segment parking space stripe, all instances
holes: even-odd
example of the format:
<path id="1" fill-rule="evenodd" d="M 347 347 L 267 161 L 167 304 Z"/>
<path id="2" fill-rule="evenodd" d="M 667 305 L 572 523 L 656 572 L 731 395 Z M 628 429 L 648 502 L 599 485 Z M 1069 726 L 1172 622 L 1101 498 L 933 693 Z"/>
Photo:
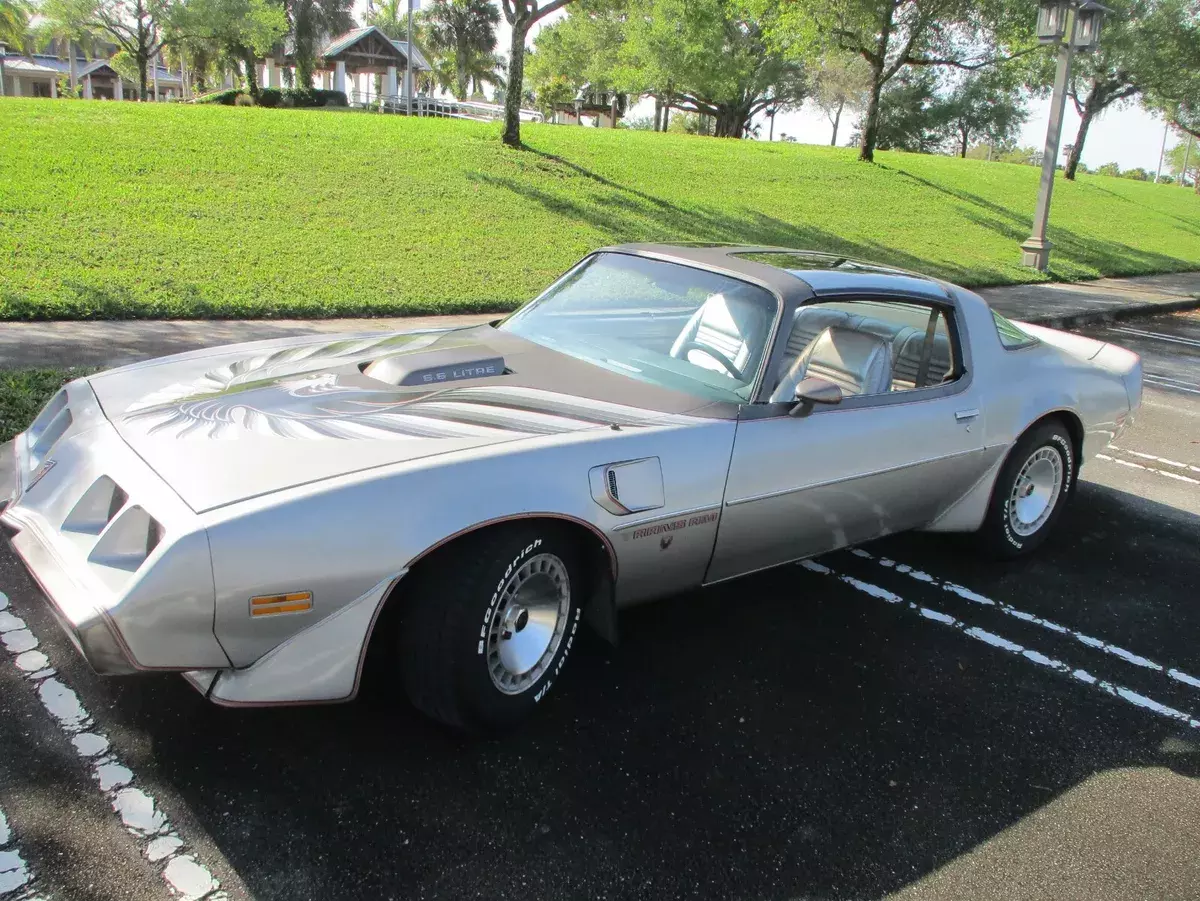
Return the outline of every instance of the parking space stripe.
<path id="1" fill-rule="evenodd" d="M 19 851 L 3 810 L 0 810 L 0 898 L 10 901 L 32 901 L 30 891 L 33 875 Z"/>
<path id="2" fill-rule="evenodd" d="M 1200 388 L 1191 385 L 1193 383 L 1184 383 L 1174 379 L 1169 379 L 1165 377 L 1146 373 L 1142 376 L 1144 382 L 1153 386 L 1158 387 L 1181 391 L 1188 393 L 1200 395 Z"/>
<path id="3" fill-rule="evenodd" d="M 1095 458 L 1102 460 L 1152 473 L 1178 481 L 1196 485 L 1200 485 L 1200 480 L 1176 473 L 1098 453 Z"/>
<path id="4" fill-rule="evenodd" d="M 1193 472 L 1200 473 L 1200 466 L 1194 466 L 1186 463 L 1120 447 L 1110 444 L 1106 448 L 1141 458 L 1149 460 L 1168 466 Z"/>
<path id="5" fill-rule="evenodd" d="M 169 822 L 151 795 L 134 785 L 135 775 L 111 750 L 108 738 L 99 730 L 76 694 L 49 665 L 49 659 L 38 648 L 39 642 L 22 620 L 10 612 L 8 596 L 0 591 L 0 638 L 22 676 L 36 687 L 36 692 L 43 706 L 70 740 L 76 752 L 90 769 L 93 778 L 128 832 L 135 836 L 147 861 L 161 866 L 160 873 L 173 894 L 184 901 L 226 901 L 227 897 L 210 871 L 190 853 L 185 853 L 185 843 Z"/>
<path id="6" fill-rule="evenodd" d="M 885 557 L 876 557 L 863 549 L 855 548 L 852 553 L 864 559 L 872 560 L 883 567 L 908 576 L 917 581 L 928 584 L 980 605 L 993 607 L 1014 618 L 1072 638 L 1081 644 L 1122 660 L 1127 663 L 1162 674 L 1175 681 L 1193 688 L 1200 688 L 1200 679 L 1175 668 L 1169 668 L 1148 658 L 1043 617 L 1020 610 L 1005 602 L 992 599 L 952 582 L 944 580 Z"/>
<path id="7" fill-rule="evenodd" d="M 1097 677 L 1086 671 L 1019 644 L 982 628 L 971 626 L 946 613 L 913 602 L 887 589 L 845 574 L 840 574 L 824 563 L 807 560 L 798 565 L 812 572 L 833 577 L 862 593 L 883 601 L 905 607 L 925 618 L 948 626 L 971 638 L 1049 669 L 1145 710 L 1176 721 L 1195 729 L 1200 729 L 1200 722 L 1187 713 L 1171 707 L 1121 685 Z"/>

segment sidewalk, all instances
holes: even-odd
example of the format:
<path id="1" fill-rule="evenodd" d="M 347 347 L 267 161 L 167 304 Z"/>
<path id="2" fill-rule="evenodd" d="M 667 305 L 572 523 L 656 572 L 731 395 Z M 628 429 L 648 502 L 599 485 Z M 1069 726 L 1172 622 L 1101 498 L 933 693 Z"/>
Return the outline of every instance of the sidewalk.
<path id="1" fill-rule="evenodd" d="M 114 366 L 149 358 L 216 345 L 303 334 L 329 334 L 465 326 L 488 321 L 500 314 L 472 314 L 451 316 L 310 320 L 152 320 L 25 322 L 0 322 L 0 368 L 83 366 Z M 1064 328 L 1104 321 L 1200 307 L 1200 271 L 1169 275 L 1108 279 L 1072 284 L 1050 283 L 981 289 L 981 293 L 998 312 L 1012 318 Z"/>

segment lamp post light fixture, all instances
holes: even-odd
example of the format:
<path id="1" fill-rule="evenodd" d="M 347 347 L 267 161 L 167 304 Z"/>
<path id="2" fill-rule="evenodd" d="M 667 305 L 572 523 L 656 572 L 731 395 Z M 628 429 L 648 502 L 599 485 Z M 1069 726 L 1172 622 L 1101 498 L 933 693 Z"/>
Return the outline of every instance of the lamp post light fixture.
<path id="1" fill-rule="evenodd" d="M 1103 16 L 1109 9 L 1092 0 L 1040 0 L 1036 32 L 1039 43 L 1057 45 L 1058 60 L 1045 146 L 1041 161 L 1042 168 L 1039 192 L 1031 236 L 1022 245 L 1022 264 L 1044 272 L 1048 269 L 1052 243 L 1045 237 L 1057 163 L 1072 60 L 1075 51 L 1086 52 L 1095 48 L 1098 44 Z"/>

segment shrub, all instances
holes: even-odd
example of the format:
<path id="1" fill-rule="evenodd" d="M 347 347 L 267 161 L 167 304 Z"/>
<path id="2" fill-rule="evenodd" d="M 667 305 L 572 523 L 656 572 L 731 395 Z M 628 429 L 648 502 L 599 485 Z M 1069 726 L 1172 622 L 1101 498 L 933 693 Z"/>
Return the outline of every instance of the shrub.
<path id="1" fill-rule="evenodd" d="M 240 107 L 251 107 L 255 105 L 255 102 L 253 97 L 246 94 L 238 93 L 234 101 L 234 105 Z"/>
<path id="2" fill-rule="evenodd" d="M 283 93 L 280 89 L 274 88 L 264 88 L 259 91 L 258 104 L 261 106 L 271 108 L 279 106 L 283 98 Z"/>
<path id="3" fill-rule="evenodd" d="M 193 101 L 196 103 L 209 104 L 234 105 L 237 97 L 242 93 L 237 89 L 231 88 L 217 91 L 199 96 Z"/>
<path id="4" fill-rule="evenodd" d="M 295 88 L 284 91 L 284 99 L 290 101 L 288 105 L 300 107 L 347 106 L 348 102 L 345 92 L 319 89 Z"/>

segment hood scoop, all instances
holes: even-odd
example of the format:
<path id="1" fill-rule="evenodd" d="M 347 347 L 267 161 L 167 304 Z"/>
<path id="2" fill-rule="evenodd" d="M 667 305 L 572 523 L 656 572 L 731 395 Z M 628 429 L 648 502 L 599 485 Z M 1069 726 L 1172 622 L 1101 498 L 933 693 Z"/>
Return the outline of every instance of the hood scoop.
<path id="1" fill-rule="evenodd" d="M 359 364 L 359 369 L 366 377 L 394 386 L 432 387 L 453 382 L 499 376 L 507 372 L 504 359 L 489 348 L 479 345 L 467 345 L 442 348 L 432 347 L 426 350 L 389 355 Z"/>

